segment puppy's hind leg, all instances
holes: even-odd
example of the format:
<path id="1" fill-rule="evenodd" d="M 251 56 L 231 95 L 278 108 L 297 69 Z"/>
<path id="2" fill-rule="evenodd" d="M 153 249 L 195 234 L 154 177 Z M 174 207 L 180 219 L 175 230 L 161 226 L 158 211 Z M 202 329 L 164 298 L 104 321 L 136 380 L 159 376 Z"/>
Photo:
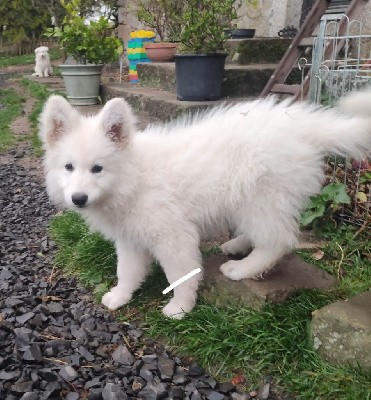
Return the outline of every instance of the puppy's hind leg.
<path id="1" fill-rule="evenodd" d="M 297 242 L 296 233 L 298 229 L 296 219 L 278 209 L 260 209 L 259 212 L 250 212 L 248 220 L 244 221 L 244 226 L 238 227 L 241 232 L 249 232 L 254 249 L 248 256 L 241 260 L 236 261 L 231 260 L 223 264 L 220 268 L 222 273 L 227 277 L 233 280 L 239 280 L 249 278 L 256 278 L 260 277 L 280 260 L 281 257 L 288 253 Z"/>
<path id="2" fill-rule="evenodd" d="M 223 264 L 220 268 L 221 272 L 227 277 L 233 280 L 238 280 L 250 278 L 257 278 L 272 267 L 288 250 L 284 247 L 270 248 L 272 247 L 256 247 L 250 254 L 250 255 L 241 260 L 231 260 Z"/>
<path id="3" fill-rule="evenodd" d="M 236 237 L 222 244 L 220 247 L 223 253 L 227 255 L 235 255 L 242 254 L 244 255 L 248 253 L 252 246 L 251 240 L 244 234 L 241 234 Z"/>
<path id="4" fill-rule="evenodd" d="M 117 285 L 104 295 L 101 303 L 111 310 L 116 309 L 122 306 L 131 300 L 133 292 L 138 288 L 145 277 L 148 271 L 151 258 L 148 252 L 129 243 L 125 243 L 124 241 L 116 241 L 116 248 L 118 260 L 117 267 L 117 273 L 118 281 Z"/>

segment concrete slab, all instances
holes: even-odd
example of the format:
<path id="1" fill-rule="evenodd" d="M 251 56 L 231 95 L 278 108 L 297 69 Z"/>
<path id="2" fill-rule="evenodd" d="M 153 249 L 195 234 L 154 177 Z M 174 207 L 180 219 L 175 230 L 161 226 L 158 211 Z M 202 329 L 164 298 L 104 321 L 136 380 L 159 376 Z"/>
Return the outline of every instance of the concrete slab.
<path id="1" fill-rule="evenodd" d="M 230 101 L 234 102 L 242 99 L 241 98 L 223 99 L 216 101 L 191 102 L 185 101 L 180 101 L 176 99 L 176 94 L 174 93 L 152 88 L 142 87 L 138 84 L 122 83 L 110 83 L 102 85 L 102 95 L 104 102 L 115 97 L 122 97 L 126 99 L 137 112 L 140 120 L 142 115 L 151 119 L 152 122 L 159 121 L 167 121 L 177 117 L 187 112 L 193 112 L 198 110 L 207 108 Z"/>
<path id="2" fill-rule="evenodd" d="M 96 114 L 102 109 L 103 105 L 99 104 L 95 104 L 97 105 L 83 105 L 75 106 L 75 108 L 79 110 L 80 113 L 86 116 L 92 116 Z"/>
<path id="3" fill-rule="evenodd" d="M 219 267 L 225 262 L 232 258 L 219 254 L 221 255 L 212 255 L 204 259 L 204 283 L 200 293 L 203 298 L 208 300 L 215 304 L 222 306 L 231 302 L 243 304 L 253 308 L 259 308 L 267 302 L 281 302 L 301 289 L 322 288 L 330 288 L 337 286 L 337 279 L 315 266 L 305 262 L 299 257 L 293 254 L 287 255 L 270 271 L 260 280 L 255 280 L 247 279 L 239 281 L 233 281 L 227 278 L 220 272 Z"/>
<path id="4" fill-rule="evenodd" d="M 336 302 L 313 312 L 313 318 L 311 324 L 311 330 L 312 344 L 322 358 L 331 363 L 358 366 L 371 371 L 371 290 L 352 297 L 347 300 Z"/>

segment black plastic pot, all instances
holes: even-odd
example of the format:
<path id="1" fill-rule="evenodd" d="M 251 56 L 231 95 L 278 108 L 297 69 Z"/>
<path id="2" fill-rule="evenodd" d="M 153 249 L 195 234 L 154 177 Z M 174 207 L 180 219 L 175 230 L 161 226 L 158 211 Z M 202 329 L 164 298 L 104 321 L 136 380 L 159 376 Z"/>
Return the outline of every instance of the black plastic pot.
<path id="1" fill-rule="evenodd" d="M 232 29 L 228 29 L 224 30 L 224 32 L 227 37 L 232 39 L 236 39 L 253 38 L 255 35 L 255 29 L 236 29 L 230 30 Z"/>
<path id="2" fill-rule="evenodd" d="M 214 54 L 175 54 L 177 93 L 177 99 L 184 101 L 194 101 L 217 100 L 221 97 L 221 87 L 224 75 L 224 67 L 227 54 L 223 53 L 218 53 Z"/>
<path id="3" fill-rule="evenodd" d="M 255 34 L 255 29 L 235 29 L 231 31 L 231 38 L 237 38 L 235 39 L 242 38 L 253 38 Z"/>

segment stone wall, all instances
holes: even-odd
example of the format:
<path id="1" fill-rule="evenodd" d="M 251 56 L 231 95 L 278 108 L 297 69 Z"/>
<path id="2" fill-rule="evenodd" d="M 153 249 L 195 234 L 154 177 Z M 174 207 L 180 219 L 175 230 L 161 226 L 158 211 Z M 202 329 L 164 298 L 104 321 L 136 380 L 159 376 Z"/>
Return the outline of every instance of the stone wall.
<path id="1" fill-rule="evenodd" d="M 299 26 L 301 11 L 302 0 L 284 0 L 280 1 L 268 0 L 258 0 L 258 7 L 254 8 L 247 4 L 246 0 L 242 0 L 242 5 L 238 11 L 238 18 L 235 22 L 238 28 L 256 28 L 256 36 L 261 37 L 277 37 L 278 31 L 288 25 Z M 133 12 L 134 10 L 132 2 L 128 0 L 118 0 L 119 10 L 119 35 L 126 43 L 132 30 L 140 29 L 144 28 L 138 21 Z"/>
<path id="2" fill-rule="evenodd" d="M 302 0 L 284 0 L 280 1 L 268 0 L 259 0 L 257 9 L 245 3 L 239 8 L 238 13 L 239 17 L 236 22 L 238 28 L 252 28 L 256 29 L 256 36 L 261 37 L 277 37 L 278 31 L 291 24 L 297 28 L 299 25 L 301 13 Z"/>
<path id="3" fill-rule="evenodd" d="M 136 17 L 134 12 L 134 7 L 132 2 L 128 0 L 118 0 L 118 4 L 119 8 L 118 13 L 118 20 L 119 24 L 118 29 L 118 36 L 124 41 L 125 49 L 129 38 L 130 32 L 142 28 L 141 24 Z"/>

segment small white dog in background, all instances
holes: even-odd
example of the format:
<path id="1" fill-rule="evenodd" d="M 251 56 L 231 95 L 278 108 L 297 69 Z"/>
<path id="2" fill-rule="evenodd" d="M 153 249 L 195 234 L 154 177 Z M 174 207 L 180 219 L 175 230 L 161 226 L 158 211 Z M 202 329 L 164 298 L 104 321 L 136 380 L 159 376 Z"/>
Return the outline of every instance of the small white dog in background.
<path id="1" fill-rule="evenodd" d="M 40 135 L 46 151 L 44 160 L 47 188 L 51 200 L 63 207 L 80 212 L 92 228 L 115 242 L 118 259 L 117 270 L 118 284 L 102 298 L 103 304 L 114 310 L 128 302 L 145 277 L 152 258 L 156 258 L 163 268 L 170 284 L 201 266 L 200 239 L 227 227 L 235 231 L 236 237 L 222 245 L 223 252 L 229 254 L 252 252 L 242 260 L 230 260 L 221 266 L 221 272 L 232 280 L 259 277 L 297 244 L 298 219 L 310 196 L 319 192 L 324 178 L 323 157 L 331 151 L 361 159 L 371 153 L 371 91 L 352 94 L 343 101 L 342 108 L 348 113 L 299 102 L 292 105 L 287 101 L 279 103 L 273 96 L 267 99 L 219 107 L 193 118 L 187 117 L 163 126 L 150 126 L 142 132 L 136 132 L 135 118 L 129 105 L 121 98 L 110 100 L 96 116 L 88 117 L 81 115 L 63 97 L 53 96 L 48 99 L 41 116 Z M 174 296 L 163 309 L 164 315 L 180 318 L 194 307 L 201 273 L 174 288 Z"/>
<path id="2" fill-rule="evenodd" d="M 49 48 L 45 46 L 42 46 L 35 49 L 35 71 L 33 74 L 33 76 L 43 77 L 47 77 L 52 74 L 53 71 L 51 66 L 49 54 Z"/>

